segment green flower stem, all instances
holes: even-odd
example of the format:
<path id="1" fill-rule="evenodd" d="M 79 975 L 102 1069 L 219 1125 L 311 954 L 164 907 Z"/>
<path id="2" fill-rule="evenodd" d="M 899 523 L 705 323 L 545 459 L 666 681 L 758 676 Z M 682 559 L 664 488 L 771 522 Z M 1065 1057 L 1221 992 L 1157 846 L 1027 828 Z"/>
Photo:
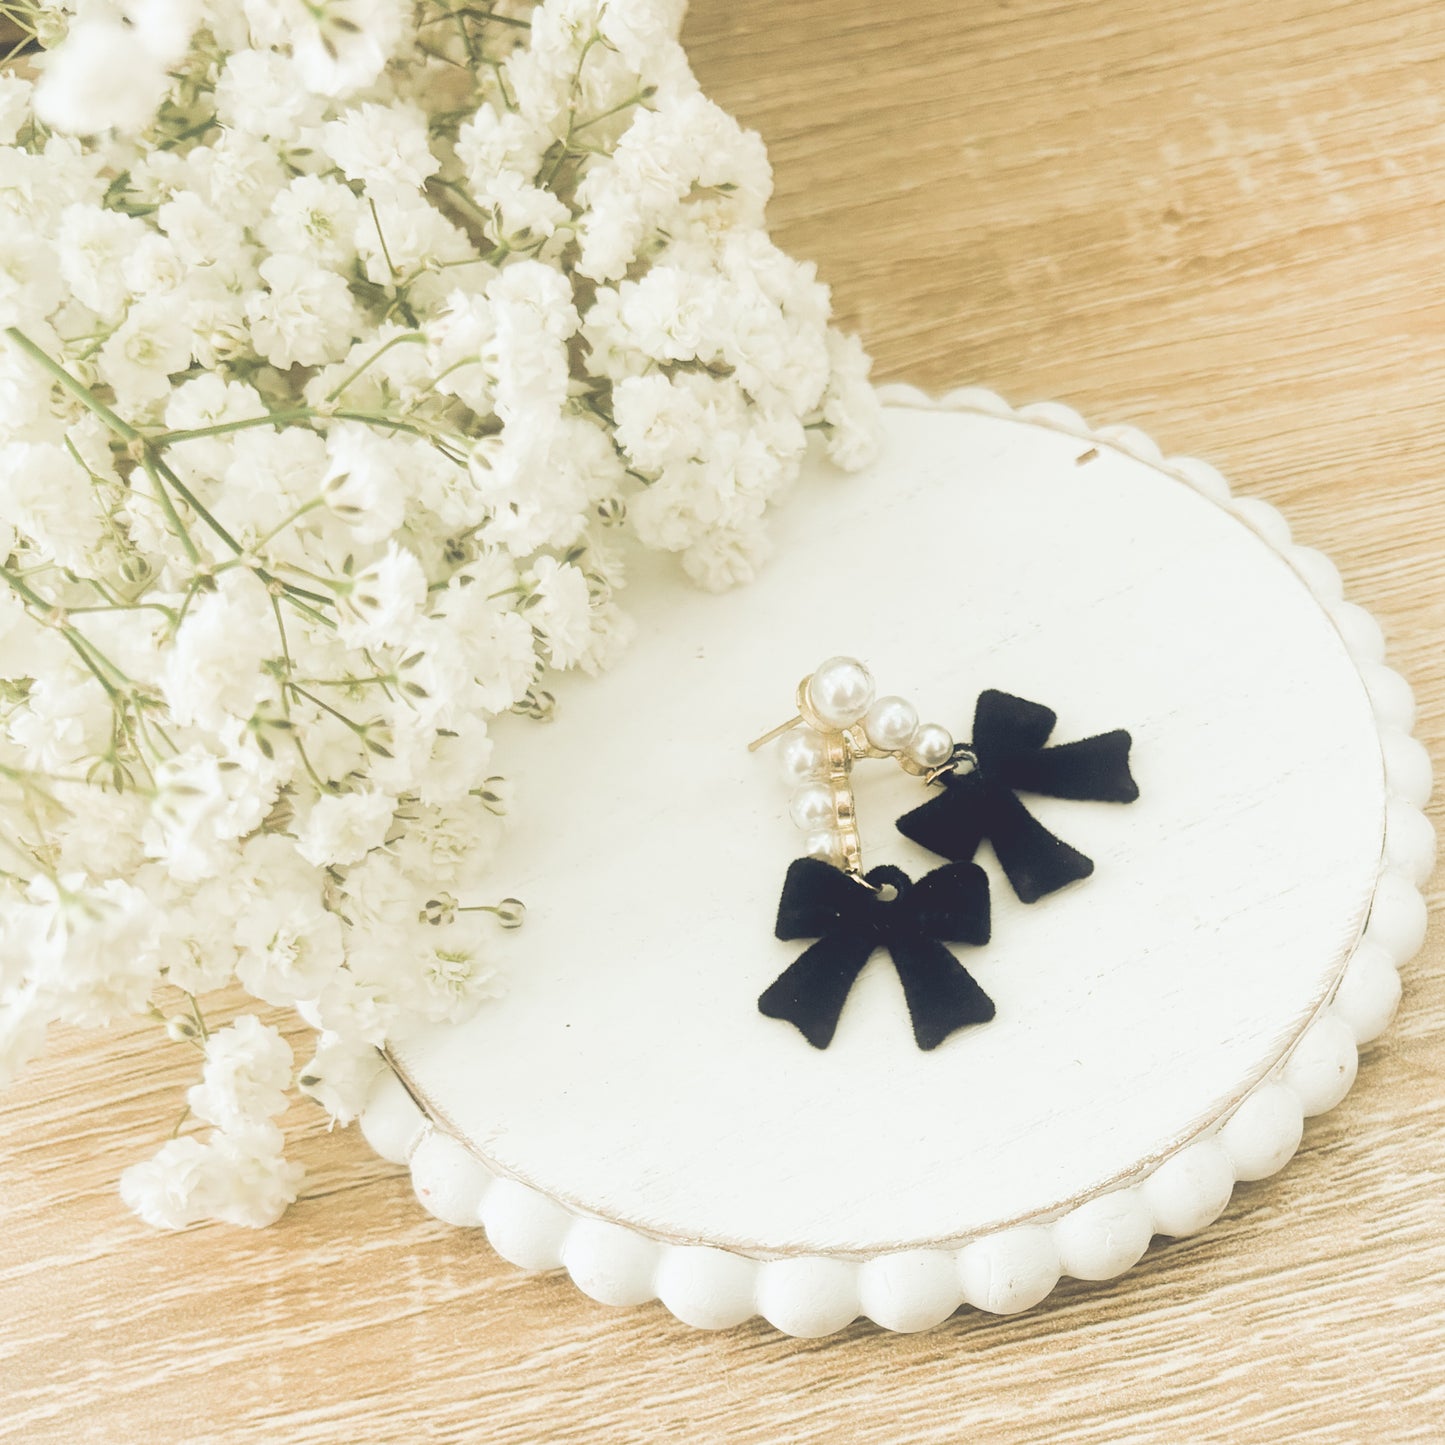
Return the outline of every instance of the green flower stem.
<path id="1" fill-rule="evenodd" d="M 72 613 L 105 610 L 135 606 L 160 604 L 149 604 L 129 603 L 97 578 L 66 573 L 66 580 L 89 586 L 102 600 L 106 607 L 70 607 L 66 610 Z"/>
<path id="2" fill-rule="evenodd" d="M 573 133 L 570 124 L 567 135 L 562 141 L 558 142 L 559 149 L 555 157 L 544 175 L 540 175 L 538 179 L 538 187 L 546 189 L 550 189 L 554 184 L 560 171 L 571 155 L 570 142 Z"/>
<path id="3" fill-rule="evenodd" d="M 316 413 L 307 408 L 266 414 L 261 416 L 244 418 L 195 429 L 170 431 L 153 436 L 149 440 L 152 446 L 159 449 L 164 449 L 181 442 L 221 436 L 263 426 L 282 426 L 298 421 L 314 419 Z"/>
<path id="4" fill-rule="evenodd" d="M 184 992 L 192 1016 L 200 1032 L 201 1040 L 207 1040 L 210 1036 L 210 1032 L 196 998 L 188 992 Z"/>
<path id="5" fill-rule="evenodd" d="M 279 599 L 272 595 L 270 600 L 281 643 L 283 661 L 289 677 L 294 667 L 294 663 L 291 655 L 283 617 L 280 610 Z M 285 700 L 285 694 L 283 689 L 282 695 L 283 707 Z"/>
<path id="6" fill-rule="evenodd" d="M 469 62 L 474 70 L 478 60 L 478 52 L 473 36 L 466 23 L 466 15 L 460 11 L 450 12 L 456 24 L 461 41 Z"/>
<path id="7" fill-rule="evenodd" d="M 467 357 L 454 362 L 429 379 L 421 395 L 427 395 L 435 392 L 441 380 L 454 373 L 470 366 L 479 364 L 476 358 Z"/>
<path id="8" fill-rule="evenodd" d="M 41 783 L 68 785 L 83 784 L 84 780 L 79 778 L 71 778 L 38 770 L 16 768 L 0 762 L 0 776 L 10 779 L 27 791 L 34 791 L 52 802 L 59 802 Z"/>
<path id="9" fill-rule="evenodd" d="M 290 690 L 333 716 L 358 736 L 365 739 L 367 731 L 366 725 L 359 724 L 306 689 L 293 681 L 289 681 L 285 684 Z"/>
<path id="10" fill-rule="evenodd" d="M 198 575 L 190 581 L 170 633 L 172 638 L 178 633 L 192 603 L 202 588 L 204 578 Z"/>
<path id="11" fill-rule="evenodd" d="M 628 99 L 609 109 L 587 120 L 575 123 L 569 129 L 569 140 L 579 132 L 597 124 L 646 99 L 650 99 L 656 92 L 654 87 L 646 87 Z"/>
<path id="12" fill-rule="evenodd" d="M 323 411 L 307 407 L 272 413 L 259 417 L 247 418 L 203 428 L 163 433 L 148 439 L 153 447 L 163 449 L 180 442 L 217 436 L 263 426 L 283 426 L 300 422 L 332 419 L 357 421 L 380 429 L 401 431 L 429 441 L 451 443 L 464 447 L 466 439 L 458 434 L 428 426 L 418 418 L 409 420 L 385 414 L 350 408 Z"/>
<path id="13" fill-rule="evenodd" d="M 218 125 L 213 116 L 207 118 L 157 142 L 156 147 L 157 151 L 169 151 L 189 140 L 205 133 Z"/>
<path id="14" fill-rule="evenodd" d="M 399 680 L 394 673 L 388 676 L 380 675 L 368 678 L 351 678 L 329 679 L 304 677 L 292 679 L 293 685 L 309 687 L 356 688 L 371 686 L 380 686 L 385 687 L 398 685 Z"/>
<path id="15" fill-rule="evenodd" d="M 405 276 L 398 285 L 403 292 L 421 278 L 429 274 L 437 274 L 445 270 L 462 267 L 490 264 L 487 258 L 475 255 L 449 261 L 424 263 Z M 391 345 L 399 341 L 410 339 L 409 335 L 395 337 L 387 345 Z M 425 340 L 424 336 L 417 335 L 416 339 Z"/>
<path id="16" fill-rule="evenodd" d="M 467 18 L 473 18 L 510 27 L 531 30 L 531 24 L 529 20 L 507 16 L 490 9 L 469 6 L 450 13 Z"/>
<path id="17" fill-rule="evenodd" d="M 285 626 L 278 599 L 273 594 L 271 601 L 281 642 L 284 665 L 287 673 L 288 682 L 282 686 L 280 694 L 281 706 L 287 720 L 291 720 L 290 702 L 288 693 L 289 679 L 294 670 L 294 662 L 291 655 Z M 333 792 L 333 788 L 323 781 L 315 770 L 300 736 L 300 730 L 292 726 L 287 732 L 307 773 L 322 795 Z"/>
<path id="18" fill-rule="evenodd" d="M 526 908 L 521 900 L 513 897 L 503 898 L 497 905 L 481 905 L 459 906 L 454 910 L 458 913 L 487 913 L 493 915 L 504 929 L 511 930 L 521 927 L 525 918 Z"/>
<path id="19" fill-rule="evenodd" d="M 7 337 L 140 453 L 138 459 L 156 484 L 158 498 L 192 562 L 201 562 L 200 554 L 174 507 L 169 491 L 173 490 L 235 554 L 244 555 L 245 549 L 200 501 L 159 454 L 158 440 L 175 440 L 174 433 L 163 439 L 147 438 L 98 400 L 93 393 L 16 328 L 6 328 Z M 285 591 L 327 606 L 332 599 L 279 581 L 263 567 L 250 568 L 263 583 L 280 587 Z M 254 419 L 259 425 L 272 420 Z"/>
<path id="20" fill-rule="evenodd" d="M 137 707 L 134 714 L 135 724 L 125 722 L 125 731 L 135 746 L 138 758 L 154 783 L 154 774 L 144 756 L 142 742 L 157 761 L 162 761 L 162 753 L 150 736 L 152 727 L 173 756 L 179 755 L 180 749 L 160 725 L 146 720 L 143 709 Z"/>
<path id="21" fill-rule="evenodd" d="M 239 555 L 245 550 L 239 542 L 199 500 L 174 471 L 159 455 L 153 447 L 146 444 L 146 469 L 159 482 L 163 479 L 233 552 Z"/>
<path id="22" fill-rule="evenodd" d="M 397 269 L 392 259 L 386 239 L 380 223 L 379 214 L 374 200 L 368 197 L 368 204 L 381 248 L 390 274 L 394 279 L 398 274 Z"/>
<path id="23" fill-rule="evenodd" d="M 317 497 L 303 504 L 256 543 L 255 550 L 259 550 L 269 544 L 273 539 L 308 513 L 325 505 L 324 498 Z"/>
<path id="24" fill-rule="evenodd" d="M 448 65 L 460 70 L 468 70 L 467 65 L 455 59 L 424 44 L 418 39 L 415 43 L 416 50 L 422 55 L 441 64 Z"/>
<path id="25" fill-rule="evenodd" d="M 113 737 L 110 760 L 118 762 L 114 755 L 116 730 L 130 739 L 135 748 L 137 759 L 153 780 L 154 776 L 144 756 L 147 747 L 157 759 L 161 755 L 149 735 L 150 729 L 138 700 L 133 680 L 81 631 L 66 620 L 67 610 L 42 597 L 10 569 L 0 564 L 0 576 L 27 604 L 36 620 L 55 629 L 106 693 L 113 711 Z M 156 731 L 174 754 L 178 749 L 157 724 Z"/>
<path id="26" fill-rule="evenodd" d="M 339 383 L 326 397 L 326 402 L 333 402 L 376 361 L 389 350 L 400 344 L 425 344 L 426 338 L 421 332 L 407 332 L 395 336 L 381 346 Z"/>
<path id="27" fill-rule="evenodd" d="M 48 621 L 50 616 L 62 613 L 64 609 L 34 591 L 24 579 L 22 575 L 5 565 L 0 563 L 0 574 L 21 599 L 36 607 L 43 609 L 49 616 L 40 620 Z"/>
<path id="28" fill-rule="evenodd" d="M 136 457 L 157 484 L 158 498 L 191 560 L 200 563 L 200 555 L 175 509 L 167 488 L 176 493 L 235 554 L 244 555 L 245 549 L 211 513 L 168 465 L 159 453 L 165 439 L 147 438 L 96 398 L 91 390 L 67 371 L 16 327 L 5 328 L 6 337 L 119 435 L 131 445 Z M 264 584 L 280 587 L 286 593 L 328 606 L 332 599 L 280 581 L 258 564 L 250 568 Z M 166 437 L 173 441 L 180 434 L 172 433 Z M 261 425 L 272 419 L 257 419 Z"/>
<path id="29" fill-rule="evenodd" d="M 65 620 L 66 609 L 35 592 L 23 579 L 6 566 L 0 563 L 0 575 L 11 588 L 30 608 L 37 621 L 58 631 L 90 670 L 114 702 L 120 699 L 120 691 L 101 669 L 108 669 L 122 686 L 128 686 L 131 680 L 83 634 Z"/>
<path id="30" fill-rule="evenodd" d="M 7 338 L 121 437 L 129 441 L 141 441 L 141 433 L 96 398 L 91 390 L 62 367 L 18 328 L 9 327 L 4 330 Z"/>
<path id="31" fill-rule="evenodd" d="M 156 459 L 147 450 L 142 459 L 142 465 L 154 484 L 158 499 L 173 530 L 181 542 L 191 563 L 195 565 L 201 563 L 201 555 L 176 509 L 158 468 Z"/>
<path id="32" fill-rule="evenodd" d="M 246 550 L 239 542 L 204 506 L 159 455 L 152 450 L 149 454 L 151 463 L 159 474 L 233 552 L 240 556 L 247 555 Z M 288 596 L 292 595 L 329 606 L 332 599 L 280 580 L 262 566 L 248 564 L 256 577 L 268 586 L 280 587 Z"/>
<path id="33" fill-rule="evenodd" d="M 569 120 L 566 134 L 559 143 L 560 149 L 546 173 L 539 177 L 539 185 L 550 188 L 571 155 L 571 142 L 578 128 L 575 113 L 582 73 L 589 55 L 594 47 L 601 42 L 600 32 L 594 30 L 580 51 L 575 72 L 570 87 Z M 606 117 L 598 116 L 586 124 L 593 124 Z"/>
<path id="34" fill-rule="evenodd" d="M 17 30 L 21 32 L 21 38 L 17 47 L 17 51 L 38 37 L 33 15 L 33 0 L 29 3 L 11 4 L 0 4 L 0 16 L 6 20 Z"/>
<path id="35" fill-rule="evenodd" d="M 610 147 L 581 144 L 576 144 L 575 140 L 568 145 L 568 154 L 574 157 L 593 156 L 609 156 L 614 153 Z M 575 226 L 569 226 L 562 224 L 555 229 L 559 233 L 565 230 L 575 231 Z"/>
<path id="36" fill-rule="evenodd" d="M 336 785 L 325 781 L 319 776 L 307 753 L 297 730 L 292 730 L 291 737 L 299 757 L 308 775 L 320 794 L 325 795 L 338 792 Z"/>
<path id="37" fill-rule="evenodd" d="M 517 108 L 517 103 L 515 95 L 509 88 L 505 69 L 501 61 L 492 57 L 484 55 L 482 60 L 493 72 L 498 84 L 498 90 L 505 108 L 508 112 L 515 112 Z"/>
<path id="38" fill-rule="evenodd" d="M 325 586 L 329 587 L 338 594 L 349 594 L 352 585 L 349 581 L 345 583 L 336 583 L 321 575 L 299 565 L 288 561 L 277 562 L 278 567 L 283 568 L 289 572 L 293 572 Z"/>
<path id="39" fill-rule="evenodd" d="M 107 613 L 116 611 L 153 610 L 160 612 L 174 625 L 177 620 L 177 610 L 159 603 L 143 601 L 126 602 L 108 601 L 103 604 L 99 604 L 65 608 L 67 615 L 82 615 L 92 613 Z"/>
<path id="40" fill-rule="evenodd" d="M 319 612 L 295 594 L 312 595 L 303 593 L 303 589 L 291 588 L 283 593 L 285 599 L 294 609 L 318 624 L 333 630 L 337 627 L 335 620 Z"/>
<path id="41" fill-rule="evenodd" d="M 82 662 L 98 681 L 118 710 L 124 711 L 124 700 L 120 691 L 105 675 L 84 645 L 82 645 L 75 630 L 62 628 L 61 635 L 77 654 Z"/>

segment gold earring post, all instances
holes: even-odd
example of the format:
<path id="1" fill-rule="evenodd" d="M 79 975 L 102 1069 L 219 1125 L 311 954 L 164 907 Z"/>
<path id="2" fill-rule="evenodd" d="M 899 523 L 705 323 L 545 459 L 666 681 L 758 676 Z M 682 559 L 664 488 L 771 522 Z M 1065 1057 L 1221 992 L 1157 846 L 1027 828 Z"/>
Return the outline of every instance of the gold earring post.
<path id="1" fill-rule="evenodd" d="M 804 719 L 800 713 L 748 744 L 748 752 L 754 752 L 769 742 L 802 723 Z"/>

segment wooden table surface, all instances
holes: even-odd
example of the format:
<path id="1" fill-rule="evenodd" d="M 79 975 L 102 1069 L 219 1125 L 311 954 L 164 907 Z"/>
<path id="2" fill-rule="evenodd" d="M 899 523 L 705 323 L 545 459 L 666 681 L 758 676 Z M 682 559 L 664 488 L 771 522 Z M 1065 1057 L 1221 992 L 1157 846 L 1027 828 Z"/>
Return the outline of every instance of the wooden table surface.
<path id="1" fill-rule="evenodd" d="M 527 1278 L 494 1258 L 481 1235 L 441 1226 L 415 1204 L 405 1172 L 374 1159 L 356 1131 L 328 1133 L 308 1105 L 287 1119 L 311 1178 L 306 1196 L 278 1227 L 258 1234 L 217 1225 L 163 1237 L 128 1217 L 113 1191 L 118 1170 L 156 1146 L 178 1107 L 190 1060 L 155 1045 L 152 1029 L 57 1037 L 50 1053 L 0 1103 L 0 1442 L 692 1442 L 1384 1442 L 1445 1439 L 1445 949 L 1437 933 L 1407 970 L 1402 1013 L 1342 1106 L 1309 1124 L 1300 1156 L 1276 1179 L 1240 1187 L 1223 1219 L 1199 1239 L 1153 1246 L 1142 1265 L 1114 1284 L 1065 1283 L 1039 1311 L 1007 1320 L 966 1312 L 926 1336 L 892 1337 L 863 1322 L 824 1342 L 791 1341 L 759 1322 L 719 1336 L 689 1331 L 657 1305 L 614 1313 L 581 1297 L 565 1277 Z M 1056 397 L 1095 419 L 1137 423 L 1170 451 L 1201 455 L 1287 512 L 1299 538 L 1336 558 L 1353 598 L 1375 611 L 1421 702 L 1420 734 L 1439 757 L 1444 727 L 1445 536 L 1445 16 L 1426 0 L 1207 0 L 1171 7 L 1135 0 L 901 0 L 695 0 L 686 33 L 706 90 L 765 136 L 776 168 L 775 235 L 788 250 L 816 259 L 844 324 L 861 329 L 882 376 L 934 387 L 983 382 L 1016 401 Z"/>

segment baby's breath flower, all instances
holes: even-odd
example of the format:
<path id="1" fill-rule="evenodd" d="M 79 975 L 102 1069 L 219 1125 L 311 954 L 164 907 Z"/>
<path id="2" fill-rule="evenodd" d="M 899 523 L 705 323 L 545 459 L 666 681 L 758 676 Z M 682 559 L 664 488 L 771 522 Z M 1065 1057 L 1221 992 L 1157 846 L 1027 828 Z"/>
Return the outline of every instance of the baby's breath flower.
<path id="1" fill-rule="evenodd" d="M 359 327 L 353 296 L 344 279 L 302 257 L 283 253 L 270 256 L 258 269 L 267 289 L 253 292 L 247 302 L 247 314 L 258 353 L 282 371 L 296 365 L 308 366 L 335 360 L 349 348 Z"/>
<path id="2" fill-rule="evenodd" d="M 396 798 L 382 793 L 356 792 L 338 795 L 325 795 L 318 799 L 298 837 L 297 850 L 302 857 L 317 866 L 354 864 L 385 841 L 396 807 Z"/>
<path id="3" fill-rule="evenodd" d="M 252 1124 L 264 1122 L 287 1108 L 286 1091 L 291 1082 L 292 1050 L 274 1027 L 262 1024 L 253 1014 L 242 1014 L 229 1026 L 211 1032 L 204 1042 L 205 1061 L 201 1082 L 188 1091 L 188 1101 L 192 1115 L 228 1132 L 237 1132 Z"/>
<path id="4" fill-rule="evenodd" d="M 699 93 L 677 40 L 682 0 L 552 0 L 497 8 L 407 0 L 49 0 L 37 7 L 40 82 L 0 79 L 0 741 L 5 858 L 0 890 L 0 1085 L 37 1052 L 52 1021 L 93 1025 L 137 1013 L 201 1063 L 178 1134 L 120 1179 L 126 1204 L 163 1229 L 214 1218 L 257 1227 L 278 1218 L 301 1185 L 277 1124 L 293 1084 L 291 1048 L 257 1008 L 293 1009 L 320 1037 L 293 1083 L 342 1123 L 362 1109 L 388 1035 L 424 1020 L 459 1020 L 500 991 L 492 947 L 526 912 L 488 881 L 515 792 L 488 725 L 500 713 L 544 720 L 557 704 L 556 671 L 607 667 L 632 636 L 621 567 L 603 532 L 679 553 L 686 573 L 710 588 L 747 580 L 767 551 L 767 508 L 797 474 L 810 427 L 843 466 L 867 461 L 877 424 L 862 347 L 827 330 L 827 288 L 768 241 L 762 215 L 772 179 L 761 142 Z M 256 1004 L 222 1027 L 206 1020 L 209 993 L 238 985 Z"/>
<path id="5" fill-rule="evenodd" d="M 557 667 L 570 667 L 580 659 L 591 639 L 591 598 L 587 580 L 580 568 L 543 555 L 537 559 L 533 570 L 529 618 L 541 633 L 546 643 L 550 662 Z"/>

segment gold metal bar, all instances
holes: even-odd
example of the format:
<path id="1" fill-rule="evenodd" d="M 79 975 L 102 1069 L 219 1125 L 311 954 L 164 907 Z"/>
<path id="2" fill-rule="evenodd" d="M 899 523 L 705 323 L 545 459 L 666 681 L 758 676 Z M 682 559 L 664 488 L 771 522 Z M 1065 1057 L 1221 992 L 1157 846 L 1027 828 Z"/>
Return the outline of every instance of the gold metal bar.
<path id="1" fill-rule="evenodd" d="M 766 744 L 804 721 L 802 715 L 798 714 L 786 722 L 779 725 L 755 740 L 748 744 L 748 752 L 754 752 Z"/>

